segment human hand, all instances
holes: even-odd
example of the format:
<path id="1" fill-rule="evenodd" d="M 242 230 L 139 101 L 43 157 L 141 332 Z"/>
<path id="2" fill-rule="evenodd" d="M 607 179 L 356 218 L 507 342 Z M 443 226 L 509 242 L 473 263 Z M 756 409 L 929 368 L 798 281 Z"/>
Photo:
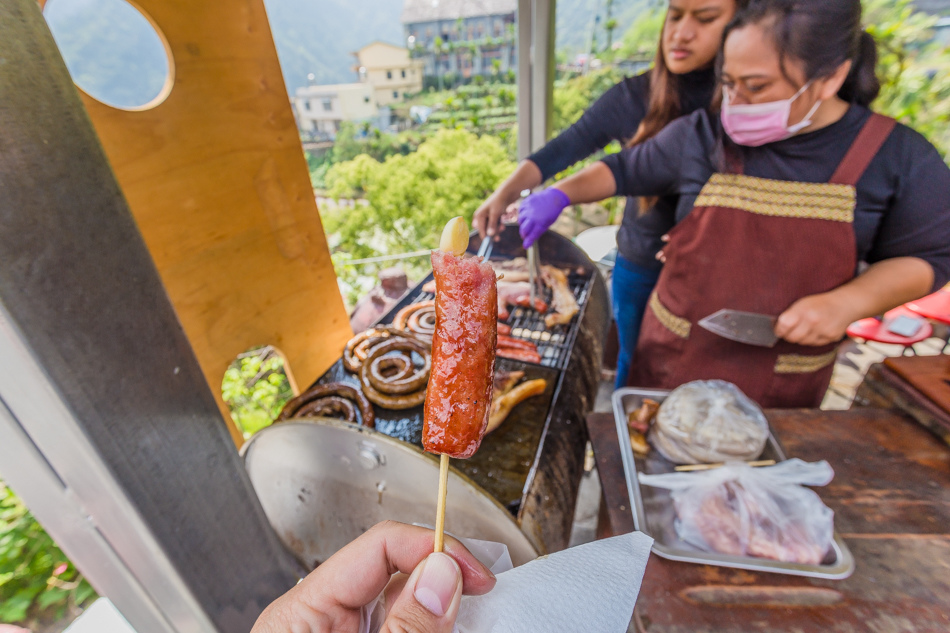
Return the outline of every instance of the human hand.
<path id="1" fill-rule="evenodd" d="M 494 193 L 480 205 L 473 216 L 472 227 L 477 230 L 481 238 L 489 237 L 493 237 L 496 241 L 500 240 L 500 225 L 502 218 L 512 201 L 505 199 L 500 190 Z"/>
<path id="2" fill-rule="evenodd" d="M 812 346 L 818 346 L 839 341 L 845 336 L 847 328 L 854 319 L 848 307 L 838 300 L 833 291 L 804 297 L 796 301 L 778 317 L 775 328 L 775 334 L 780 338 L 793 343 Z"/>
<path id="3" fill-rule="evenodd" d="M 549 188 L 531 195 L 524 199 L 519 206 L 518 221 L 524 248 L 529 248 L 556 220 L 562 211 L 570 204 L 570 200 L 566 194 L 555 188 Z"/>
<path id="4" fill-rule="evenodd" d="M 656 253 L 655 258 L 662 263 L 666 264 L 667 258 L 667 247 L 665 247 Z M 668 234 L 664 234 L 660 239 L 663 242 L 668 245 L 671 239 Z"/>
<path id="5" fill-rule="evenodd" d="M 357 633 L 361 619 L 361 608 L 370 603 L 385 589 L 386 617 L 380 633 L 447 633 L 452 632 L 462 593 L 479 596 L 494 588 L 495 578 L 460 542 L 445 536 L 445 553 L 433 554 L 434 532 L 428 529 L 387 521 L 377 525 L 332 556 L 292 589 L 269 605 L 257 620 L 250 633 Z"/>

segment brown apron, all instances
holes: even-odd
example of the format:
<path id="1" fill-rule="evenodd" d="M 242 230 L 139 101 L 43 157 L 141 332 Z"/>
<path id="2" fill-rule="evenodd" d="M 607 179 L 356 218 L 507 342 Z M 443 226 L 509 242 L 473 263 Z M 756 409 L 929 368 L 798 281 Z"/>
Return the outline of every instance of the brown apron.
<path id="1" fill-rule="evenodd" d="M 645 314 L 629 384 L 644 387 L 674 388 L 692 380 L 719 378 L 732 382 L 763 407 L 818 407 L 829 384 L 835 359 L 837 343 L 818 347 L 798 345 L 781 340 L 771 349 L 726 340 L 696 325 L 699 320 L 724 308 L 778 316 L 798 299 L 834 289 L 854 278 L 856 270 L 856 241 L 852 225 L 857 182 L 895 125 L 894 120 L 875 114 L 870 117 L 828 183 L 810 183 L 764 179 L 743 175 L 741 165 L 713 175 L 703 188 L 690 214 L 670 232 L 667 259 Z"/>

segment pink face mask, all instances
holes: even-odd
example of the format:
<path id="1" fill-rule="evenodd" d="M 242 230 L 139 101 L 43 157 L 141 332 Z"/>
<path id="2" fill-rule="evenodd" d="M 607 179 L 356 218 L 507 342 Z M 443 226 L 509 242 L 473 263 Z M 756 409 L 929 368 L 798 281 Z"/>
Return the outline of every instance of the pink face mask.
<path id="1" fill-rule="evenodd" d="M 785 139 L 812 124 L 811 118 L 822 101 L 817 101 L 800 123 L 788 126 L 791 105 L 809 86 L 811 81 L 800 89 L 793 97 L 783 100 L 759 104 L 730 105 L 728 90 L 723 86 L 723 103 L 721 113 L 721 121 L 726 132 L 736 144 L 755 147 Z"/>

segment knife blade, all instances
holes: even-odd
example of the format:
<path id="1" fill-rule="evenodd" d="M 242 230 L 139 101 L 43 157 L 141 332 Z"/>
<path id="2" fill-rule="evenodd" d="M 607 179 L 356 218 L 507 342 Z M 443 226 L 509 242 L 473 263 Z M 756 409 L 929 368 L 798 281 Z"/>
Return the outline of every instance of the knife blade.
<path id="1" fill-rule="evenodd" d="M 757 346 L 768 347 L 773 347 L 779 339 L 774 332 L 776 317 L 768 315 L 727 309 L 723 309 L 702 319 L 698 324 L 705 329 L 726 339 Z"/>

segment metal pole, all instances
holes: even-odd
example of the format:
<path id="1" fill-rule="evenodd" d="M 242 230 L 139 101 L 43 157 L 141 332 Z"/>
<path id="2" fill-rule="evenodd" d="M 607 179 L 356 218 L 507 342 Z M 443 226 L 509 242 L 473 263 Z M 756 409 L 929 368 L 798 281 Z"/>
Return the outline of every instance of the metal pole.
<path id="1" fill-rule="evenodd" d="M 517 78 L 518 90 L 517 94 L 518 126 L 518 156 L 521 161 L 532 153 L 532 48 L 533 0 L 518 0 L 517 19 L 517 47 L 518 65 Z"/>
<path id="2" fill-rule="evenodd" d="M 262 609 L 296 582 L 291 560 L 268 524 L 223 420 L 54 42 L 36 0 L 10 0 L 0 3 L 0 361 L 0 472 L 97 589 L 109 596 L 139 633 L 246 633 Z"/>
<path id="3" fill-rule="evenodd" d="M 555 73 L 555 0 L 534 0 L 534 18 L 532 26 L 533 40 L 533 56 L 531 100 L 531 148 L 534 152 L 546 143 L 551 132 L 553 91 L 553 85 Z"/>

